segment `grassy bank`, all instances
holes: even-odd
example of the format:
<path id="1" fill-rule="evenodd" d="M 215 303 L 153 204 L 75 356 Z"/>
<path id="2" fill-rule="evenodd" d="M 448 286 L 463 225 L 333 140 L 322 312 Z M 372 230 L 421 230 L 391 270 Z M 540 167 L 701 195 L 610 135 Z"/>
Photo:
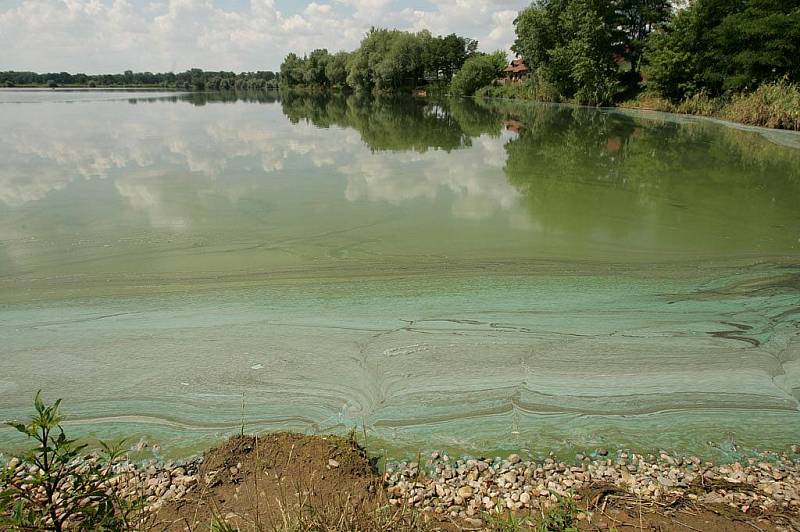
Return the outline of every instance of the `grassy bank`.
<path id="1" fill-rule="evenodd" d="M 762 127 L 800 131 L 800 86 L 783 82 L 761 85 L 753 92 L 737 94 L 728 97 L 710 98 L 704 93 L 699 93 L 682 101 L 675 102 L 644 92 L 637 99 L 621 102 L 620 107 L 653 110 L 718 118 L 743 124 Z"/>
<path id="2" fill-rule="evenodd" d="M 651 110 L 716 118 L 753 126 L 800 131 L 800 86 L 783 81 L 761 85 L 754 91 L 713 98 L 701 92 L 683 100 L 675 102 L 646 91 L 635 98 L 618 103 L 618 107 Z M 524 83 L 488 86 L 478 91 L 475 97 L 517 99 L 534 101 L 574 103 L 560 96 L 555 87 L 546 80 L 533 76 Z"/>

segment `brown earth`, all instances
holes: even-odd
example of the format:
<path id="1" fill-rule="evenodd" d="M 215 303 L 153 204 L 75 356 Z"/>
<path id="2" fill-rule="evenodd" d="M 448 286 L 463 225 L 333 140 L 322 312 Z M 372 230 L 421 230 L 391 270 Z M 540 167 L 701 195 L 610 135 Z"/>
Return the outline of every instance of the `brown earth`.
<path id="1" fill-rule="evenodd" d="M 235 437 L 206 453 L 200 468 L 200 482 L 194 490 L 181 500 L 169 503 L 157 514 L 155 529 L 169 531 L 233 530 L 282 532 L 312 530 L 328 532 L 353 531 L 413 531 L 496 530 L 501 531 L 534 530 L 540 516 L 534 516 L 524 525 L 524 516 L 483 517 L 481 521 L 452 520 L 437 514 L 420 514 L 412 509 L 390 506 L 376 464 L 355 441 L 335 436 L 309 436 L 287 433 Z M 612 486 L 596 486 L 581 493 L 578 508 L 582 515 L 575 525 L 578 530 L 594 531 L 598 530 L 697 531 L 701 532 L 800 530 L 796 517 L 781 514 L 752 517 L 727 506 L 701 506 L 686 500 L 647 502 L 640 501 Z"/>

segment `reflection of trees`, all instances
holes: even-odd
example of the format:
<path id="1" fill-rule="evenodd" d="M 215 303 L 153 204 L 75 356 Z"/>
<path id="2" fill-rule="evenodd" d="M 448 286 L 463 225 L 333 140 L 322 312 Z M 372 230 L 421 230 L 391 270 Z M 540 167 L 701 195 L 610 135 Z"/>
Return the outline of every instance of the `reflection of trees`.
<path id="1" fill-rule="evenodd" d="M 545 228 L 588 237 L 596 235 L 622 242 L 637 235 L 658 241 L 689 238 L 695 230 L 699 239 L 708 234 L 703 227 L 692 227 L 708 216 L 715 221 L 730 218 L 735 210 L 738 236 L 751 232 L 752 241 L 765 230 L 765 218 L 773 217 L 776 225 L 800 198 L 800 152 L 768 142 L 755 133 L 732 129 L 709 122 L 678 123 L 674 121 L 640 120 L 624 114 L 561 106 L 512 104 L 498 106 L 521 124 L 518 135 L 506 144 L 507 160 L 505 169 L 509 181 L 526 196 L 530 212 Z"/>
<path id="2" fill-rule="evenodd" d="M 218 92 L 200 92 L 178 93 L 169 96 L 149 97 L 145 94 L 141 97 L 133 98 L 129 98 L 128 102 L 132 104 L 163 102 L 187 102 L 197 106 L 201 106 L 211 103 L 232 103 L 236 102 L 257 103 L 274 103 L 279 100 L 279 93 L 276 91 L 220 91 Z"/>
<path id="3" fill-rule="evenodd" d="M 478 106 L 470 100 L 435 101 L 405 97 L 381 97 L 375 98 L 356 95 L 347 96 L 324 94 L 289 94 L 282 98 L 283 113 L 294 123 L 305 120 L 319 127 L 339 126 L 353 128 L 359 132 L 363 141 L 374 151 L 411 151 L 424 152 L 430 149 L 454 150 L 470 146 L 472 138 L 484 133 L 498 134 L 502 125 L 498 113 Z"/>
<path id="4" fill-rule="evenodd" d="M 591 109 L 544 105 L 508 105 L 506 115 L 516 117 L 522 125 L 519 135 L 506 145 L 508 156 L 507 169 L 509 180 L 521 187 L 529 186 L 532 179 L 556 180 L 561 186 L 570 183 L 602 183 L 641 192 L 669 191 L 684 188 L 690 180 L 692 184 L 715 184 L 726 186 L 762 187 L 772 180 L 800 180 L 800 151 L 788 149 L 766 141 L 753 133 L 724 127 L 708 122 L 696 122 L 688 125 L 670 121 L 644 121 L 619 113 L 602 113 Z"/>

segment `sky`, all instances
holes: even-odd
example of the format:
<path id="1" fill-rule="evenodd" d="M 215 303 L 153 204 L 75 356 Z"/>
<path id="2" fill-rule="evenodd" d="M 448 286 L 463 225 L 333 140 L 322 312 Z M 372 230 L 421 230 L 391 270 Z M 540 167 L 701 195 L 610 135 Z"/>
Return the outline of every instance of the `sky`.
<path id="1" fill-rule="evenodd" d="M 513 21 L 519 10 L 529 4 L 530 0 L 137 0 L 0 0 L 0 70 L 27 70 L 39 72 L 66 71 L 92 74 L 121 72 L 125 70 L 160 72 L 193 69 L 242 71 L 277 70 L 284 56 L 291 51 L 304 53 L 320 47 L 333 51 L 354 49 L 371 26 L 414 30 L 428 29 L 435 34 L 456 33 L 477 39 L 483 51 L 508 50 L 514 38 Z"/>

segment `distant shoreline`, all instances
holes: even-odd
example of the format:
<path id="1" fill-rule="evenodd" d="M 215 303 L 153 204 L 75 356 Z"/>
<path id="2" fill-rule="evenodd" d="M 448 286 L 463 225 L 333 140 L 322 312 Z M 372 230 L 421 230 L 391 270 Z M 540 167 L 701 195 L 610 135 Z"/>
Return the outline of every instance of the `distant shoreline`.
<path id="1" fill-rule="evenodd" d="M 176 92 L 185 92 L 185 89 L 180 89 L 173 87 L 149 86 L 108 86 L 90 87 L 86 85 L 67 85 L 55 87 L 49 87 L 45 85 L 25 85 L 27 86 L 0 87 L 0 91 L 6 91 L 10 92 L 15 91 L 65 92 L 70 91 L 107 91 L 111 90 L 128 91 L 153 91 Z"/>

